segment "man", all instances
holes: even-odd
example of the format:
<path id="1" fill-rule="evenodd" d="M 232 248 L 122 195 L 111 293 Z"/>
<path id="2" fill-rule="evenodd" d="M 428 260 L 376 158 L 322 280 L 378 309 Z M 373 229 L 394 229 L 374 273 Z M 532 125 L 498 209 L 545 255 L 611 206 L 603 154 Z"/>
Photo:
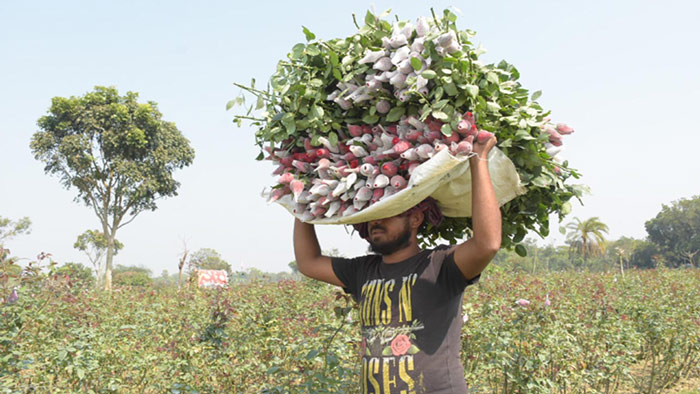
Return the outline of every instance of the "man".
<path id="1" fill-rule="evenodd" d="M 461 304 L 465 287 L 477 282 L 481 273 L 499 249 L 501 242 L 501 216 L 488 171 L 488 153 L 496 143 L 496 137 L 474 145 L 474 156 L 469 159 L 472 182 L 473 237 L 454 247 L 440 246 L 432 250 L 421 250 L 418 245 L 417 234 L 427 215 L 433 221 L 436 215 L 430 199 L 400 215 L 384 219 L 371 221 L 358 227 L 376 254 L 351 259 L 323 257 L 313 226 L 296 220 L 294 227 L 294 248 L 299 271 L 309 277 L 342 287 L 358 301 L 362 334 L 362 389 L 364 393 L 468 393 L 460 358 Z"/>

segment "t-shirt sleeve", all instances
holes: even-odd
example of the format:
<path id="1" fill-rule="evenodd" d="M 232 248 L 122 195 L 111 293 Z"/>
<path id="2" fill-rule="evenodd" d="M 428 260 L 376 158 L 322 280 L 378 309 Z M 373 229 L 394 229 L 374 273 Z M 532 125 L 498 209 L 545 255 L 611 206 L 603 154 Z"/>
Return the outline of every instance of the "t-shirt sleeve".
<path id="1" fill-rule="evenodd" d="M 480 278 L 480 274 L 470 279 L 466 279 L 457 265 L 454 260 L 454 249 L 448 254 L 447 254 L 442 265 L 439 277 L 440 279 L 448 290 L 450 294 L 460 294 L 467 286 L 472 285 L 478 282 Z"/>
<path id="2" fill-rule="evenodd" d="M 332 268 L 335 274 L 344 285 L 344 291 L 349 294 L 357 297 L 357 289 L 359 280 L 358 275 L 362 259 L 360 258 L 349 259 L 340 257 L 331 257 Z"/>

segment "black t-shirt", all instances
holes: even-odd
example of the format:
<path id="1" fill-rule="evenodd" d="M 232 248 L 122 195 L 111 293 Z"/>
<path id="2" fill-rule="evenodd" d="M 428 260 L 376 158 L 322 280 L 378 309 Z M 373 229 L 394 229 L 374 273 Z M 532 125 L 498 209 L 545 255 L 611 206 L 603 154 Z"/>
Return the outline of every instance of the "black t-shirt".
<path id="1" fill-rule="evenodd" d="M 401 393 L 411 394 L 428 393 L 468 393 L 460 357 L 461 308 L 464 289 L 478 281 L 479 276 L 466 281 L 454 261 L 454 247 L 443 246 L 430 250 L 425 250 L 402 262 L 385 264 L 380 255 L 369 255 L 352 259 L 332 258 L 332 266 L 336 275 L 345 286 L 345 290 L 358 302 L 362 332 L 362 393 Z"/>

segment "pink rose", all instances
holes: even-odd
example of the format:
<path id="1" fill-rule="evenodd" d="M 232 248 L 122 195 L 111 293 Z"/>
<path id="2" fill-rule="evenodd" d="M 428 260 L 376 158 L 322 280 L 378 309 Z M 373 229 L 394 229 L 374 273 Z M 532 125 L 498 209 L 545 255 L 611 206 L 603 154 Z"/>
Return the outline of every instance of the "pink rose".
<path id="1" fill-rule="evenodd" d="M 393 340 L 391 344 L 391 349 L 394 356 L 400 356 L 405 354 L 412 345 L 410 341 L 409 337 L 403 334 L 398 334 Z"/>
<path id="2" fill-rule="evenodd" d="M 529 301 L 525 299 L 520 299 L 516 301 L 516 305 L 517 304 L 524 307 L 530 304 L 530 301 Z"/>

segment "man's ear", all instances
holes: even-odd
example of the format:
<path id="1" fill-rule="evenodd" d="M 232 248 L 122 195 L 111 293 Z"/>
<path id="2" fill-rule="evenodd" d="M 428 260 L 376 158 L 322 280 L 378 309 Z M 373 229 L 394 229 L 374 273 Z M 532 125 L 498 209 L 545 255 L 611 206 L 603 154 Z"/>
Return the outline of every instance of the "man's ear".
<path id="1" fill-rule="evenodd" d="M 418 230 L 422 224 L 424 220 L 425 216 L 423 211 L 418 211 L 413 213 L 410 217 L 410 219 L 409 223 L 412 230 Z"/>

